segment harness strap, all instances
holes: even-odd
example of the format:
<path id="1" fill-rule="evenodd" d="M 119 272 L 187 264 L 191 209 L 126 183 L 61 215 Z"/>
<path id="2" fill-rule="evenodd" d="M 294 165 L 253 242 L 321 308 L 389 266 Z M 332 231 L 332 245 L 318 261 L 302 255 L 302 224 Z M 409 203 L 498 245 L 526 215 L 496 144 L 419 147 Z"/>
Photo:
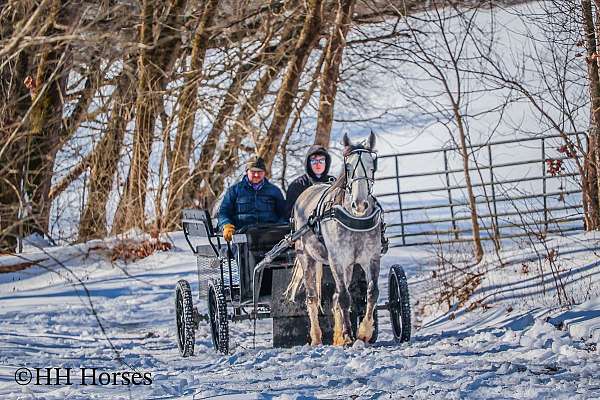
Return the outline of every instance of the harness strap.
<path id="1" fill-rule="evenodd" d="M 326 196 L 330 194 L 333 190 L 333 186 L 330 186 L 322 193 L 316 206 L 309 218 L 308 223 L 311 227 L 318 240 L 323 244 L 324 244 L 323 238 L 321 232 L 321 226 L 322 216 L 324 213 L 325 204 L 325 200 Z"/>
<path id="2" fill-rule="evenodd" d="M 380 225 L 382 209 L 378 206 L 372 214 L 366 217 L 356 217 L 347 212 L 344 208 L 338 205 L 334 205 L 323 213 L 320 218 L 321 221 L 334 220 L 346 228 L 352 231 L 361 232 L 371 231 Z"/>

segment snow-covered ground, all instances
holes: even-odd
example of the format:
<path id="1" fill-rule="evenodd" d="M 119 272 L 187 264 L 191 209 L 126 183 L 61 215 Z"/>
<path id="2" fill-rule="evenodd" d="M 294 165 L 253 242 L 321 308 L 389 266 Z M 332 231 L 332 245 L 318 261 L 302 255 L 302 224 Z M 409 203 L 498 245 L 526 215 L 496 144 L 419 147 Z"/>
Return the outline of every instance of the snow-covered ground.
<path id="1" fill-rule="evenodd" d="M 472 398 L 495 399 L 600 399 L 600 370 L 598 342 L 600 337 L 599 238 L 589 234 L 547 240 L 547 248 L 558 252 L 554 265 L 562 275 L 565 290 L 581 304 L 571 308 L 559 307 L 549 263 L 537 262 L 541 250 L 524 244 L 507 246 L 500 254 L 505 266 L 500 267 L 495 254 L 489 254 L 479 268 L 487 271 L 486 276 L 462 308 L 454 306 L 451 313 L 435 303 L 437 286 L 432 271 L 439 271 L 431 248 L 392 249 L 384 258 L 380 287 L 382 303 L 387 296 L 387 267 L 394 263 L 401 263 L 408 274 L 415 325 L 419 325 L 410 343 L 399 345 L 392 340 L 390 323 L 385 313 L 381 313 L 379 342 L 372 346 L 357 345 L 347 349 L 330 346 L 272 349 L 270 320 L 259 321 L 256 348 L 252 348 L 252 326 L 249 322 L 231 324 L 231 354 L 224 356 L 213 352 L 208 326 L 202 322 L 196 336 L 195 356 L 181 359 L 176 345 L 173 289 L 178 279 L 188 279 L 197 291 L 195 260 L 179 232 L 171 236 L 177 247 L 129 264 L 107 262 L 107 252 L 99 242 L 21 255 L 42 263 L 22 271 L 0 274 L 0 399 L 130 399 L 215 398 L 298 399 L 401 398 L 444 399 Z M 151 373 L 151 385 L 81 385 L 81 368 L 97 368 L 96 373 L 132 372 Z M 18 385 L 14 379 L 18 368 L 54 368 L 71 368 L 72 385 L 32 385 Z M 547 270 L 545 287 L 537 280 Z M 15 262 L 5 256 L 3 265 Z"/>
<path id="2" fill-rule="evenodd" d="M 505 244 L 499 255 L 490 250 L 481 265 L 469 269 L 476 283 L 461 300 L 466 291 L 451 293 L 447 302 L 440 299 L 457 277 L 456 270 L 469 261 L 469 248 L 444 249 L 445 264 L 439 265 L 440 248 L 394 248 L 384 258 L 380 284 L 382 304 L 387 299 L 387 268 L 396 262 L 403 266 L 409 277 L 414 328 L 412 342 L 398 346 L 392 339 L 389 317 L 381 313 L 379 341 L 373 346 L 356 345 L 347 349 L 330 346 L 272 349 L 270 320 L 258 322 L 256 349 L 253 345 L 251 322 L 231 324 L 231 354 L 224 356 L 213 352 L 208 325 L 202 322 L 197 332 L 195 356 L 181 359 L 175 342 L 174 288 L 178 279 L 188 279 L 197 293 L 195 260 L 179 232 L 171 235 L 176 247 L 133 263 L 111 262 L 105 243 L 97 242 L 36 250 L 34 246 L 48 244 L 34 240 L 19 257 L 0 257 L 0 267 L 29 261 L 38 265 L 12 273 L 0 273 L 0 399 L 202 399 L 209 398 L 270 399 L 353 398 L 488 399 L 600 399 L 600 299 L 600 237 L 587 234 Z M 427 113 L 413 100 L 422 95 L 434 96 L 439 90 L 437 83 L 422 79 L 422 71 L 411 65 L 384 64 L 380 67 L 372 66 L 364 73 L 370 83 L 359 90 L 362 76 L 344 80 L 366 99 L 384 109 L 404 110 L 372 123 L 338 122 L 334 125 L 334 173 L 341 167 L 339 144 L 341 135 L 348 131 L 353 139 L 364 138 L 372 128 L 377 132 L 379 155 L 437 148 L 451 143 L 448 132 L 435 114 Z M 530 10 L 535 16 L 542 4 L 531 3 L 512 9 L 480 12 L 481 27 L 493 16 L 498 24 L 499 53 L 512 55 L 505 68 L 518 72 L 521 59 L 539 63 L 540 59 L 524 57 L 529 54 L 544 55 L 551 61 L 552 49 L 534 52 L 528 34 L 541 35 L 541 28 L 516 17 L 512 10 Z M 521 101 L 509 104 L 492 140 L 509 139 L 546 131 L 536 111 Z M 84 176 L 54 203 L 51 232 L 57 238 L 75 237 Z M 71 385 L 23 385 L 16 383 L 36 368 L 60 368 L 63 384 L 66 368 L 71 368 Z M 487 143 L 500 112 L 469 119 L 471 141 Z M 493 158 L 499 162 L 539 158 L 539 147 L 518 144 L 498 149 Z M 494 108 L 503 96 L 479 87 L 466 104 L 470 115 Z M 439 170 L 443 164 L 439 156 L 400 159 L 403 174 Z M 104 385 L 81 385 L 81 368 L 96 369 L 96 375 L 121 373 Z M 336 118 L 349 121 L 363 116 L 364 108 L 354 109 L 340 99 L 336 104 Z M 439 176 L 402 182 L 403 190 L 441 186 Z M 538 164 L 531 169 L 495 169 L 498 176 L 507 178 L 541 172 Z M 122 385 L 124 373 L 150 374 L 138 385 Z M 395 174 L 394 159 L 381 160 L 379 173 L 386 177 Z M 587 107 L 578 108 L 575 131 L 587 127 Z M 64 172 L 79 159 L 69 152 L 59 156 Z M 376 193 L 393 192 L 397 187 L 390 181 L 377 183 Z M 288 169 L 288 179 L 302 172 L 300 157 Z M 578 83 L 566 90 L 571 99 L 586 91 Z M 406 204 L 436 200 L 421 196 L 408 199 Z M 561 178 L 555 185 L 566 192 L 568 182 Z M 540 79 L 527 76 L 534 92 Z M 481 156 L 473 155 L 481 164 L 487 161 L 485 147 Z M 462 174 L 455 174 L 451 183 L 461 184 Z M 526 64 L 522 68 L 534 75 L 538 70 Z M 457 168 L 459 159 L 451 156 L 450 167 Z M 561 143 L 547 142 L 549 153 Z M 356 56 L 349 47 L 346 55 L 354 62 Z M 198 124 L 207 130 L 209 120 Z M 506 190 L 530 190 L 514 186 Z M 205 312 L 204 300 L 197 305 Z M 424 216 L 437 216 L 433 210 Z"/>

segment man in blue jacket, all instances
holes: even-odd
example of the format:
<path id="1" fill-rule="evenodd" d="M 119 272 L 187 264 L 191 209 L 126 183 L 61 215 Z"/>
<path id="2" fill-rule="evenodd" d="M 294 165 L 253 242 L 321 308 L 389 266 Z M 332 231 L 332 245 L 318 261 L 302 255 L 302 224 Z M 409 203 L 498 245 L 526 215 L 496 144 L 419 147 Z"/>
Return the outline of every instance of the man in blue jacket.
<path id="1" fill-rule="evenodd" d="M 274 223 L 287 223 L 285 200 L 280 189 L 268 181 L 265 175 L 266 168 L 264 160 L 254 155 L 246 164 L 246 174 L 241 181 L 233 185 L 227 190 L 220 207 L 218 215 L 218 227 L 223 230 L 223 236 L 226 241 L 231 241 L 235 231 L 250 225 Z"/>

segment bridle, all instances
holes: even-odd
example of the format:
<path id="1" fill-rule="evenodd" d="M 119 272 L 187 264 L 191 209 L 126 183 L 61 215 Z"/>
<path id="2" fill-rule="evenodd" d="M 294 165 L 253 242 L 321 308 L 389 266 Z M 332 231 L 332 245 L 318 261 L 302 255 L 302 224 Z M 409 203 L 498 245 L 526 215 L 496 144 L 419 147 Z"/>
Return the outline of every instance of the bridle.
<path id="1" fill-rule="evenodd" d="M 351 192 L 351 187 L 352 183 L 362 180 L 366 180 L 368 184 L 368 194 L 372 195 L 374 180 L 374 175 L 377 170 L 377 154 L 373 151 L 362 148 L 356 148 L 344 155 L 345 173 L 345 189 L 347 192 Z M 368 155 L 373 159 L 373 170 L 370 174 L 363 161 L 363 156 Z M 354 155 L 358 155 L 358 162 L 353 166 L 347 160 Z M 365 174 L 362 176 L 355 176 L 360 167 Z"/>

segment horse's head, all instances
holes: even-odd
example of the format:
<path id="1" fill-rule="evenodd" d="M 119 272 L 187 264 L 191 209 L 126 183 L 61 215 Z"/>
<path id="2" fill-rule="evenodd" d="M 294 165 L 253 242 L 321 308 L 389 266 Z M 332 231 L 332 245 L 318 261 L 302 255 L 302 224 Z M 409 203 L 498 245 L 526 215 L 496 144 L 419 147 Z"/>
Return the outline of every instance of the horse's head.
<path id="1" fill-rule="evenodd" d="M 343 138 L 344 152 L 345 174 L 346 188 L 349 192 L 350 196 L 350 212 L 358 217 L 362 217 L 368 214 L 371 210 L 372 204 L 371 197 L 374 178 L 374 174 L 377 168 L 377 157 L 374 150 L 375 144 L 375 136 L 372 131 L 366 144 L 352 144 L 346 133 Z"/>

